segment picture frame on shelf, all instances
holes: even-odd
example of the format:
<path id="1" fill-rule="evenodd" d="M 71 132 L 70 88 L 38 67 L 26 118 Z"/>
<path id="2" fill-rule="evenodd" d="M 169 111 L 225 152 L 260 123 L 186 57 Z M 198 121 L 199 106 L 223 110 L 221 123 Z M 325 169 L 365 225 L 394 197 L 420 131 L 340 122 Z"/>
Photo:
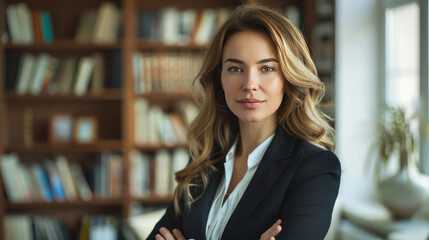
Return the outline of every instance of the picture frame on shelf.
<path id="1" fill-rule="evenodd" d="M 54 145 L 63 144 L 68 144 L 72 142 L 73 136 L 73 118 L 72 114 L 68 113 L 58 113 L 51 115 L 49 125 L 49 142 Z"/>
<path id="2" fill-rule="evenodd" d="M 81 116 L 75 117 L 74 122 L 73 138 L 75 143 L 80 145 L 81 144 L 93 144 L 97 141 L 98 129 L 98 120 L 95 116 L 89 115 L 85 116 Z"/>

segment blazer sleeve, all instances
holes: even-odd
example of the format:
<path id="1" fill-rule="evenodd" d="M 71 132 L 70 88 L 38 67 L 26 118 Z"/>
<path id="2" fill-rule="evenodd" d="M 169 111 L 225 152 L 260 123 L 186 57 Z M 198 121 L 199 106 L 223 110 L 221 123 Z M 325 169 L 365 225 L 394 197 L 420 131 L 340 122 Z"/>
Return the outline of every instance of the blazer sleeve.
<path id="1" fill-rule="evenodd" d="M 154 240 L 157 233 L 158 235 L 160 227 L 164 227 L 170 230 L 171 231 L 175 228 L 176 228 L 182 231 L 183 227 L 182 219 L 181 215 L 177 216 L 176 215 L 174 208 L 174 204 L 170 204 L 165 213 L 158 223 L 155 226 L 151 233 L 146 239 L 149 240 Z"/>
<path id="2" fill-rule="evenodd" d="M 303 153 L 303 162 L 297 170 L 296 174 L 291 183 L 288 190 L 284 201 L 282 213 L 282 230 L 276 239 L 282 239 L 319 240 L 323 240 L 330 226 L 333 207 L 338 194 L 340 181 L 341 169 L 340 163 L 336 155 L 329 151 L 324 150 L 306 155 Z"/>

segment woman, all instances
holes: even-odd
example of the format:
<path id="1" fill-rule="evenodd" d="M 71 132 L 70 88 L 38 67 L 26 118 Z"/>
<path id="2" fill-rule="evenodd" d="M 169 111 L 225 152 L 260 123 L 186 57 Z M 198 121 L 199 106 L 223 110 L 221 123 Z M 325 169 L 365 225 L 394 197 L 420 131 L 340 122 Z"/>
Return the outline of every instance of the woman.
<path id="1" fill-rule="evenodd" d="M 237 9 L 232 17 L 215 33 L 196 81 L 202 90 L 202 96 L 200 100 L 201 111 L 190 127 L 188 136 L 192 160 L 186 168 L 176 173 L 177 186 L 173 202 L 147 239 L 214 239 L 323 239 L 330 225 L 332 210 L 338 191 L 340 179 L 340 162 L 332 151 L 334 132 L 326 121 L 327 117 L 319 111 L 318 104 L 324 93 L 324 85 L 319 80 L 307 46 L 299 31 L 286 19 L 272 10 L 258 6 L 244 6 Z"/>

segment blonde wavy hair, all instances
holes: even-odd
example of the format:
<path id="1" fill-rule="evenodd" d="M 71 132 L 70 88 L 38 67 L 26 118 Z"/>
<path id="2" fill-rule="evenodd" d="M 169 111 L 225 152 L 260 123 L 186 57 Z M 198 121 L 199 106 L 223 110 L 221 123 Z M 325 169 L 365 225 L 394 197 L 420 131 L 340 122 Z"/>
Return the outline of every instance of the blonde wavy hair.
<path id="1" fill-rule="evenodd" d="M 332 151 L 333 147 L 334 131 L 328 122 L 330 118 L 320 111 L 318 106 L 324 94 L 325 88 L 323 83 L 319 80 L 316 68 L 311 58 L 308 47 L 300 31 L 293 26 L 287 19 L 274 11 L 262 6 L 250 5 L 245 5 L 237 8 L 232 15 L 216 32 L 207 50 L 199 73 L 194 81 L 194 85 L 200 93 L 196 99 L 200 107 L 200 112 L 189 128 L 188 133 L 189 147 L 192 160 L 188 166 L 175 174 L 178 184 L 174 196 L 175 211 L 178 216 L 181 212 L 180 207 L 190 208 L 193 202 L 199 199 L 204 193 L 209 182 L 210 175 L 216 170 L 214 164 L 223 159 L 233 143 L 238 133 L 238 119 L 227 107 L 221 84 L 222 55 L 225 42 L 235 33 L 248 30 L 262 32 L 269 36 L 277 52 L 281 70 L 284 76 L 285 92 L 282 102 L 277 112 L 277 122 L 285 131 L 299 139 L 306 141 Z"/>

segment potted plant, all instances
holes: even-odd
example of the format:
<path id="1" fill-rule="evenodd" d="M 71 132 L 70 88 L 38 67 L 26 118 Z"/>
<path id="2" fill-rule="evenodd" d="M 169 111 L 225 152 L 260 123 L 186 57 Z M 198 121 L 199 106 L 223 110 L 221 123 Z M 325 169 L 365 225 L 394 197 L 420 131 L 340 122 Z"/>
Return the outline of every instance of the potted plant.
<path id="1" fill-rule="evenodd" d="M 375 170 L 375 174 L 378 185 L 378 192 L 380 200 L 393 214 L 394 218 L 410 218 L 420 207 L 423 201 L 424 194 L 420 185 L 416 178 L 415 164 L 414 156 L 416 137 L 410 126 L 416 117 L 407 117 L 403 108 L 399 107 L 386 107 L 386 118 L 377 122 L 376 148 L 378 153 Z M 398 167 L 398 171 L 392 176 L 382 179 L 380 176 L 381 173 L 391 161 L 396 161 L 395 163 Z"/>

